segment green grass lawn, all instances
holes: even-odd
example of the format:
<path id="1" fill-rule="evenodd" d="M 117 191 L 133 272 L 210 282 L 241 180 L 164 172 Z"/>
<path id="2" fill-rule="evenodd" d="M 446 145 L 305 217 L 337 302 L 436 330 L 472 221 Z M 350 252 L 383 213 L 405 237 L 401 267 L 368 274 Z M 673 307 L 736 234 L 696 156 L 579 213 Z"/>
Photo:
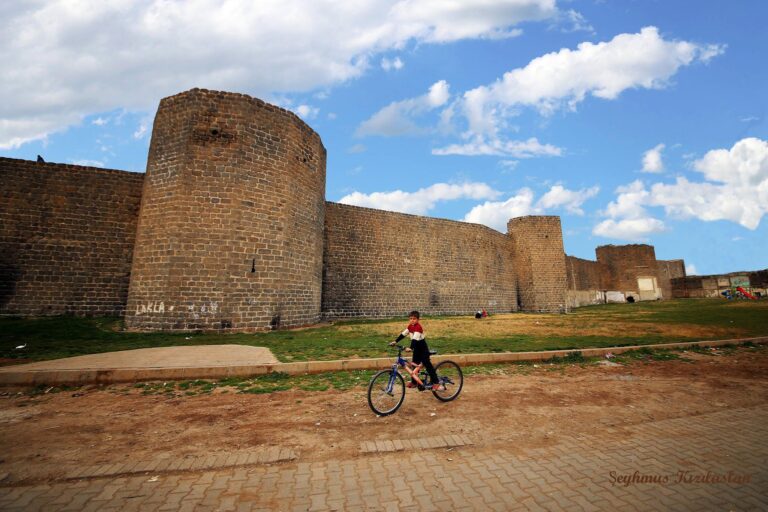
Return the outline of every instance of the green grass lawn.
<path id="1" fill-rule="evenodd" d="M 580 308 L 567 315 L 518 313 L 493 316 L 483 320 L 460 316 L 424 317 L 423 322 L 430 346 L 444 353 L 466 353 L 563 349 L 715 339 L 768 335 L 768 301 L 728 301 L 716 299 L 689 299 L 631 304 L 602 305 Z M 226 334 L 214 333 L 135 333 L 122 330 L 122 321 L 117 318 L 85 318 L 63 317 L 21 318 L 0 317 L 0 357 L 42 360 L 111 351 L 157 347 L 211 344 L 238 344 L 268 347 L 280 361 L 325 360 L 358 357 L 363 358 L 392 356 L 392 351 L 385 345 L 406 325 L 407 319 L 341 322 L 314 328 L 255 333 Z"/>

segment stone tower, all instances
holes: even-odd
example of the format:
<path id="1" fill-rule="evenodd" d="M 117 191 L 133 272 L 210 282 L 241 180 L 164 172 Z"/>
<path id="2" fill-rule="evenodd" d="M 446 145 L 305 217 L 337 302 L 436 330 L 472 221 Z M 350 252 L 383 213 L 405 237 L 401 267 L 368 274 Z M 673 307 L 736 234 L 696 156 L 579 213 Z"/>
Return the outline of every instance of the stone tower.
<path id="1" fill-rule="evenodd" d="M 661 284 L 658 278 L 658 264 L 653 246 L 645 244 L 633 244 L 620 246 L 610 245 L 600 246 L 596 248 L 597 261 L 605 266 L 607 270 L 607 282 L 610 289 L 620 291 L 629 296 L 636 296 L 634 300 L 654 300 L 661 297 Z"/>
<path id="2" fill-rule="evenodd" d="M 162 100 L 155 118 L 140 211 L 126 313 L 126 326 L 135 330 L 255 330 L 304 325 L 320 320 L 326 151 L 318 135 L 293 113 L 241 94 L 194 89 Z"/>
<path id="3" fill-rule="evenodd" d="M 514 262 L 517 278 L 518 301 L 520 310 L 531 312 L 567 312 L 566 291 L 567 279 L 564 250 L 560 220 L 558 216 L 525 216 L 511 219 L 508 223 L 508 233 L 513 243 Z"/>

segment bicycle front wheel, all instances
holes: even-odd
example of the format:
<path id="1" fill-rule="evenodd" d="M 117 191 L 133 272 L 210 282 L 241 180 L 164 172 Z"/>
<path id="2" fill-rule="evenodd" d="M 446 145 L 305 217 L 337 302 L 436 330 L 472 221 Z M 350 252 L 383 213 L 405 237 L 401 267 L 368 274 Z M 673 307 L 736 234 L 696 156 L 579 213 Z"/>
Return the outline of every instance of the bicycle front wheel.
<path id="1" fill-rule="evenodd" d="M 391 414 L 397 411 L 404 401 L 405 393 L 405 384 L 402 376 L 396 371 L 390 369 L 388 370 L 383 370 L 374 375 L 369 384 L 368 389 L 368 403 L 374 413 L 382 416 Z"/>
<path id="2" fill-rule="evenodd" d="M 453 400 L 459 395 L 463 387 L 463 374 L 458 364 L 449 360 L 445 360 L 436 365 L 435 369 L 440 383 L 444 389 L 443 390 L 435 389 L 432 390 L 433 395 L 440 400 L 446 402 Z"/>

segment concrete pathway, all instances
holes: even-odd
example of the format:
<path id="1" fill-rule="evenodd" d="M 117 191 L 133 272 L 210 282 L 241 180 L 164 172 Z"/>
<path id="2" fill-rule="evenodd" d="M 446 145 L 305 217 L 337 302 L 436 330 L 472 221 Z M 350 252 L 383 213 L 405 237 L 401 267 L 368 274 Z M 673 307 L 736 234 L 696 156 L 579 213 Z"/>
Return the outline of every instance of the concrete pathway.
<path id="1" fill-rule="evenodd" d="M 142 369 L 165 368 L 212 367 L 247 365 L 272 364 L 279 362 L 268 348 L 232 344 L 227 345 L 210 345 L 163 347 L 139 349 L 93 354 L 4 367 L 0 368 L 0 372 L 56 370 Z"/>
<path id="2" fill-rule="evenodd" d="M 132 467 L 114 468 L 119 476 L 107 467 L 95 473 L 90 469 L 55 482 L 17 485 L 0 484 L 0 511 L 237 511 L 244 510 L 318 511 L 345 510 L 397 511 L 465 510 L 530 511 L 696 511 L 707 510 L 760 511 L 768 509 L 768 411 L 760 407 L 725 410 L 701 415 L 630 425 L 593 435 L 570 437 L 551 447 L 527 450 L 521 455 L 484 446 L 481 432 L 473 444 L 418 440 L 411 440 L 411 447 L 392 451 L 393 442 L 362 441 L 360 454 L 355 458 L 320 462 L 302 462 L 301 455 L 279 447 L 249 453 L 215 454 L 201 460 L 131 461 Z"/>
<path id="3" fill-rule="evenodd" d="M 211 367 L 268 364 L 278 363 L 277 358 L 266 347 L 257 347 L 234 344 L 222 345 L 181 346 L 139 349 L 92 354 L 5 367 L 0 368 L 1 372 L 52 370 L 136 369 L 167 368 Z"/>

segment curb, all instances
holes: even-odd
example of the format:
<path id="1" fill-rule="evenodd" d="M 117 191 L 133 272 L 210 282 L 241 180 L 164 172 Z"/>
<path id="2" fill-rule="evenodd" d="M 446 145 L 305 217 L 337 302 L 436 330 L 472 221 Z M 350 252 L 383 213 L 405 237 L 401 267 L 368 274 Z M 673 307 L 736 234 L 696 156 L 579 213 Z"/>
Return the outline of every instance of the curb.
<path id="1" fill-rule="evenodd" d="M 230 377 L 248 377 L 280 372 L 290 375 L 298 375 L 340 371 L 382 369 L 391 367 L 393 359 L 389 358 L 357 359 L 264 364 L 259 365 L 170 368 L 133 368 L 66 370 L 0 371 L 0 386 L 74 385 L 122 383 L 163 380 L 223 379 Z M 432 357 L 435 363 L 448 359 L 465 366 L 481 364 L 527 361 L 543 361 L 558 357 L 565 357 L 575 352 L 579 353 L 584 357 L 602 356 L 609 352 L 615 354 L 641 349 L 672 349 L 692 347 L 712 347 L 750 343 L 759 344 L 768 344 L 768 336 L 760 337 L 720 340 L 595 348 L 524 352 L 481 353 L 475 354 L 451 354 Z"/>

